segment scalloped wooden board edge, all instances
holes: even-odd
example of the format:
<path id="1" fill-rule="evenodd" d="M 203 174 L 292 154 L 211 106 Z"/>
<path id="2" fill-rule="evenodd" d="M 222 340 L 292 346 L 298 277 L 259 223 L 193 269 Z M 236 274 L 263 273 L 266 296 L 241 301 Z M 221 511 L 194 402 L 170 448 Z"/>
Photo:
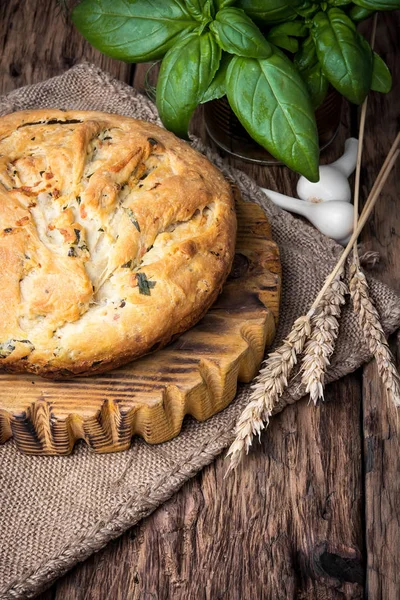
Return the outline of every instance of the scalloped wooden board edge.
<path id="1" fill-rule="evenodd" d="M 281 284 L 281 270 L 278 247 L 272 239 L 268 220 L 261 208 L 255 204 L 242 202 L 238 197 L 238 191 L 234 187 L 238 220 L 238 231 L 234 267 L 218 300 L 199 323 L 165 348 L 118 369 L 97 376 L 58 381 L 47 380 L 28 374 L 0 373 L 0 444 L 13 437 L 18 449 L 26 454 L 47 455 L 70 455 L 77 440 L 82 439 L 96 452 L 113 452 L 128 449 L 135 434 L 152 444 L 169 440 L 180 432 L 185 415 L 191 415 L 201 422 L 224 409 L 235 397 L 238 382 L 250 382 L 258 371 L 266 348 L 273 340 L 278 319 Z"/>

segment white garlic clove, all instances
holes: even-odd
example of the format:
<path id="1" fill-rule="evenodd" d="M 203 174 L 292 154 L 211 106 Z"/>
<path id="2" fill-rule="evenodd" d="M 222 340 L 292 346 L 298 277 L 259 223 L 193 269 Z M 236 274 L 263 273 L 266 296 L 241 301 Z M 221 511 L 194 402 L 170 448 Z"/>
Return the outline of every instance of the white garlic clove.
<path id="1" fill-rule="evenodd" d="M 319 166 L 320 180 L 316 183 L 312 183 L 302 176 L 299 180 L 297 186 L 297 195 L 303 200 L 316 203 L 319 202 L 337 200 L 350 203 L 352 195 L 350 186 L 347 179 L 340 170 L 335 167 L 329 165 Z"/>
<path id="2" fill-rule="evenodd" d="M 319 167 L 320 180 L 316 183 L 309 182 L 304 176 L 300 177 L 297 186 L 297 196 L 303 200 L 314 202 L 319 202 L 335 200 L 350 202 L 352 197 L 351 189 L 347 179 L 355 169 L 357 157 L 358 144 L 358 140 L 354 138 L 348 138 L 345 143 L 345 150 L 342 156 L 334 162 L 329 165 L 324 165 Z"/>
<path id="3" fill-rule="evenodd" d="M 343 244 L 345 240 L 349 238 L 353 230 L 353 207 L 350 203 L 334 200 L 328 202 L 316 203 L 296 199 L 277 192 L 262 188 L 265 194 L 277 205 L 284 209 L 304 216 L 318 229 L 324 234 L 333 239 L 339 243 Z"/>
<path id="4" fill-rule="evenodd" d="M 309 210 L 307 217 L 314 226 L 327 236 L 341 243 L 353 233 L 353 206 L 348 203 L 340 201 L 330 201 L 330 202 L 318 204 L 313 206 L 313 211 Z"/>
<path id="5" fill-rule="evenodd" d="M 348 138 L 345 143 L 345 151 L 341 157 L 331 164 L 331 166 L 338 168 L 347 179 L 351 174 L 352 174 L 356 167 L 358 148 L 358 139 L 354 138 Z"/>

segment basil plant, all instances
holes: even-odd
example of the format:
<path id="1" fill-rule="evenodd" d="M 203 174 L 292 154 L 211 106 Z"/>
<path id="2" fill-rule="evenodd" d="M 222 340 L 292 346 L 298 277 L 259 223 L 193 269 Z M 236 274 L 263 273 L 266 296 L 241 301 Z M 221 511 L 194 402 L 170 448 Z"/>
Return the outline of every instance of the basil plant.
<path id="1" fill-rule="evenodd" d="M 318 180 L 319 145 L 314 111 L 324 100 L 329 84 L 355 105 L 362 103 L 370 89 L 387 93 L 391 87 L 391 74 L 386 65 L 356 28 L 358 22 L 369 17 L 376 11 L 400 8 L 400 0 L 88 0 L 83 0 L 73 9 L 72 18 L 77 28 L 92 45 L 112 58 L 134 63 L 162 60 L 157 86 L 156 103 L 165 128 L 186 139 L 193 110 L 200 104 L 226 95 L 232 109 L 251 137 L 278 159 L 313 182 Z"/>

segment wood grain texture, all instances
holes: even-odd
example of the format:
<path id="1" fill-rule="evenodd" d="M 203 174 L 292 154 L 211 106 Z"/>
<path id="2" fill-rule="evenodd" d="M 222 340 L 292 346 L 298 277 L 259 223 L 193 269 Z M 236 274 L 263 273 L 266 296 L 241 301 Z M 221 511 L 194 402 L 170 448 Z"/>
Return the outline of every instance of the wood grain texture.
<path id="1" fill-rule="evenodd" d="M 311 410 L 306 401 L 302 401 L 274 417 L 274 424 L 262 438 L 261 443 L 239 469 L 237 476 L 224 480 L 226 464 L 222 457 L 185 485 L 184 491 L 175 496 L 139 525 L 67 575 L 40 600 L 127 600 L 192 600 L 292 600 L 362 598 L 364 571 L 362 547 L 361 447 L 354 425 L 359 420 L 358 385 L 354 376 L 328 388 L 325 405 Z M 354 454 L 359 460 L 349 460 Z"/>
<path id="2" fill-rule="evenodd" d="M 77 31 L 65 14 L 61 2 L 45 0 L 1 0 L 0 5 L 0 94 L 4 94 L 18 87 L 38 82 L 57 75 L 78 63 L 85 61 L 93 63 L 124 81 L 131 82 L 135 67 L 106 57 L 90 46 Z"/>
<path id="3" fill-rule="evenodd" d="M 274 419 L 267 433 L 246 460 L 237 478 L 224 479 L 225 467 L 223 456 L 184 485 L 181 491 L 149 517 L 54 584 L 51 589 L 40 596 L 40 600 L 186 600 L 194 598 L 201 600 L 320 600 L 364 598 L 386 600 L 398 597 L 400 565 L 398 487 L 399 475 L 398 450 L 394 434 L 395 417 L 386 406 L 375 368 L 372 363 L 356 373 L 328 386 L 326 403 L 314 409 L 305 400 L 289 407 Z M 66 68 L 64 47 L 68 43 L 71 56 L 83 57 L 82 48 L 92 52 L 69 25 L 52 17 L 55 2 L 10 0 L 0 4 L 0 32 L 2 76 L 0 84 L 11 89 L 28 81 L 41 80 Z M 362 193 L 363 199 L 397 127 L 400 91 L 398 34 L 400 23 L 400 13 L 380 15 L 376 47 L 395 73 L 395 90 L 387 96 L 370 94 Z M 399 170 L 390 180 L 363 237 L 366 247 L 381 252 L 381 266 L 373 273 L 399 290 L 400 256 L 400 208 L 397 191 Z M 263 185 L 293 195 L 297 178 L 286 169 L 257 167 L 240 161 L 230 161 Z M 357 131 L 354 117 L 349 128 L 346 112 L 338 139 L 321 157 L 327 163 L 340 155 L 346 135 Z M 101 57 L 94 51 L 97 63 L 116 75 L 126 66 Z M 24 54 L 10 27 L 15 21 L 31 42 L 24 42 Z M 37 30 L 49 29 L 48 48 L 43 48 Z M 11 77 L 8 72 L 13 61 L 21 66 L 19 77 Z M 193 123 L 194 129 L 203 136 L 203 124 L 199 113 Z M 39 13 L 42 22 L 33 24 L 36 6 L 47 7 Z M 37 66 L 35 59 L 40 52 L 46 57 Z"/>
<path id="4" fill-rule="evenodd" d="M 375 362 L 371 362 L 363 369 L 362 420 L 364 453 L 365 499 L 365 537 L 367 560 L 366 596 L 372 600 L 385 600 L 400 597 L 400 472 L 399 415 L 388 402 L 380 381 Z M 376 93 L 371 94 L 366 125 L 365 157 L 362 176 L 364 201 L 383 160 L 399 128 L 400 100 L 400 76 L 399 43 L 400 11 L 379 18 L 376 38 L 375 49 L 390 66 L 394 84 L 392 92 L 386 97 Z M 399 199 L 400 165 L 398 161 L 377 205 L 362 235 L 362 240 L 366 246 L 379 252 L 381 258 L 379 267 L 376 271 L 376 276 L 400 293 L 400 204 Z M 400 369 L 400 339 L 399 334 L 392 339 L 392 347 Z M 364 23 L 363 32 L 368 32 L 368 26 Z"/>
<path id="5" fill-rule="evenodd" d="M 365 491 L 366 540 L 367 558 L 367 572 L 366 589 L 368 598 L 382 600 L 398 598 L 400 591 L 399 550 L 400 528 L 400 462 L 399 419 L 393 406 L 387 403 L 380 382 L 375 363 L 371 363 L 363 371 L 363 416 Z M 397 358 L 397 364 L 400 368 L 400 344 L 393 342 L 392 348 Z"/>
<path id="6" fill-rule="evenodd" d="M 278 247 L 272 240 L 268 220 L 262 209 L 255 204 L 242 202 L 236 189 L 236 206 L 238 225 L 235 257 L 231 273 L 217 301 L 199 323 L 162 350 L 102 375 L 59 381 L 48 380 L 29 374 L 0 373 L 0 444 L 13 436 L 19 451 L 40 455 L 70 454 L 77 439 L 83 439 L 95 452 L 113 452 L 129 449 L 133 435 L 139 435 L 149 443 L 165 442 L 179 434 L 185 414 L 202 421 L 223 410 L 236 395 L 237 382 L 250 382 L 258 371 L 265 352 L 266 345 L 272 343 L 278 318 L 281 281 L 281 273 Z"/>

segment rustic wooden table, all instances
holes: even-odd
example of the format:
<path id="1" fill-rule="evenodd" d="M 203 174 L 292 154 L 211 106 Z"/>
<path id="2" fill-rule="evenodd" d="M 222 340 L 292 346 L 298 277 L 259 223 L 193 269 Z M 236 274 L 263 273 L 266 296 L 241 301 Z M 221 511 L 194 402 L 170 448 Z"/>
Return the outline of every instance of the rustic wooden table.
<path id="1" fill-rule="evenodd" d="M 326 388 L 326 402 L 315 408 L 302 401 L 290 407 L 274 419 L 268 431 L 240 469 L 237 478 L 223 479 L 226 466 L 222 457 L 201 472 L 151 516 L 58 581 L 39 600 L 225 599 L 230 600 L 351 599 L 394 600 L 400 597 L 400 457 L 394 410 L 386 404 L 374 362 Z M 107 59 L 88 45 L 63 15 L 56 0 L 0 0 L 0 93 L 53 76 L 84 60 L 93 62 L 122 80 L 141 88 L 145 69 Z M 398 40 L 400 13 L 393 13 L 379 17 L 376 48 L 393 70 L 394 90 L 387 96 L 372 93 L 370 98 L 362 176 L 362 195 L 364 199 L 394 138 L 400 110 L 400 66 Z M 400 292 L 400 204 L 396 190 L 400 168 L 398 164 L 361 239 L 369 249 L 378 250 L 382 259 L 374 274 Z M 231 161 L 261 183 L 291 194 L 295 178 L 286 168 L 267 168 Z M 323 156 L 326 163 L 339 155 L 348 132 L 356 133 L 356 115 L 346 111 L 339 137 Z M 196 116 L 194 130 L 201 133 L 201 115 Z M 400 346 L 392 339 L 392 348 L 399 356 Z M 371 24 L 365 23 L 362 28 L 368 33 Z"/>

